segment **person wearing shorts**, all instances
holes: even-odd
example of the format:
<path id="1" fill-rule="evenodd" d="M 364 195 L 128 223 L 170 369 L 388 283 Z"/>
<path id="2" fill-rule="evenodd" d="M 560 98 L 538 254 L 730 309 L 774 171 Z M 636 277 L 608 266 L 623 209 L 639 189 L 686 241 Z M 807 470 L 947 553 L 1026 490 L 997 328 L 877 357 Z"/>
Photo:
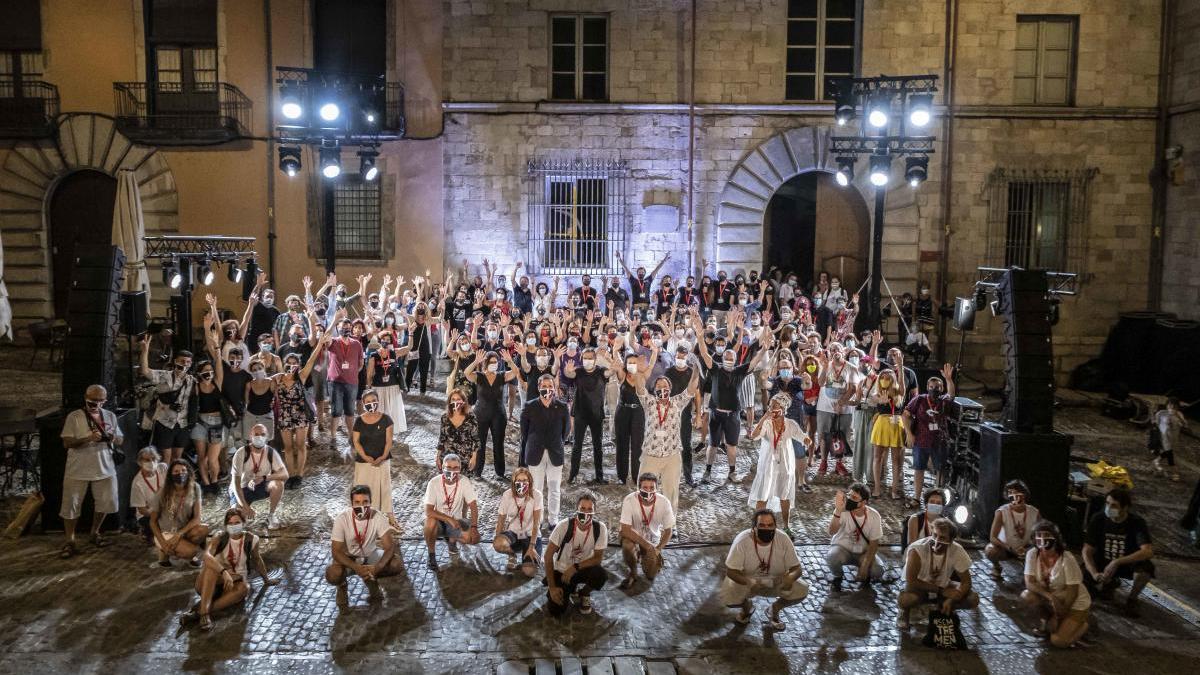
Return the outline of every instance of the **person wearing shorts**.
<path id="1" fill-rule="evenodd" d="M 96 548 L 108 545 L 100 534 L 100 528 L 107 515 L 118 511 L 117 479 L 112 449 L 121 445 L 123 438 L 114 413 L 102 408 L 108 398 L 105 388 L 99 385 L 90 385 L 86 391 L 84 407 L 70 412 L 67 416 L 61 434 L 63 444 L 67 451 L 60 514 L 64 521 L 66 538 L 61 557 L 68 558 L 76 554 L 75 529 L 86 493 L 91 491 L 95 505 L 91 528 L 91 539 Z"/>
<path id="2" fill-rule="evenodd" d="M 175 353 L 171 370 L 154 370 L 149 367 L 149 340 L 144 340 L 141 355 L 140 374 L 155 384 L 155 401 L 152 416 L 154 424 L 152 444 L 158 448 L 167 462 L 182 458 L 183 452 L 190 442 L 190 431 L 187 425 L 187 415 L 189 399 L 196 387 L 196 380 L 189 372 L 192 362 L 192 353 L 182 350 Z"/>
<path id="3" fill-rule="evenodd" d="M 425 516 L 424 538 L 428 549 L 428 567 L 435 572 L 438 568 L 435 550 L 437 538 L 446 538 L 451 553 L 457 553 L 459 540 L 465 544 L 477 544 L 480 538 L 477 526 L 479 512 L 475 490 L 471 481 L 462 474 L 462 459 L 456 454 L 451 453 L 442 458 L 442 473 L 428 481 L 424 500 Z M 469 512 L 470 519 L 465 518 Z"/>
<path id="4" fill-rule="evenodd" d="M 726 559 L 726 573 L 717 592 L 721 605 L 741 609 L 735 620 L 740 624 L 748 623 L 753 612 L 752 598 L 756 596 L 776 597 L 769 610 L 768 623 L 775 630 L 782 630 L 786 627 L 780 615 L 784 608 L 802 601 L 808 594 L 808 584 L 801 579 L 802 567 L 791 539 L 781 532 L 777 532 L 774 512 L 767 508 L 754 512 L 751 528 L 742 531 L 735 538 Z"/>
<path id="5" fill-rule="evenodd" d="M 330 386 L 331 424 L 331 431 L 337 433 L 337 418 L 342 418 L 347 436 L 352 435 L 353 419 L 357 412 L 358 384 L 358 374 L 364 364 L 364 353 L 361 341 L 352 335 L 351 322 L 345 319 L 344 310 L 339 313 L 338 333 L 339 337 L 329 343 L 327 378 Z"/>

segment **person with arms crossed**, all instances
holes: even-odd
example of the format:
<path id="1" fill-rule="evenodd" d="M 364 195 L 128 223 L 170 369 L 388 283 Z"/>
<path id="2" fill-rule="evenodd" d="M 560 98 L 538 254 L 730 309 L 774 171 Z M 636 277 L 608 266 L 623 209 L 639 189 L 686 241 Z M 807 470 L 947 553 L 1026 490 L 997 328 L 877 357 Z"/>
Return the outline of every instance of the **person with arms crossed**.
<path id="1" fill-rule="evenodd" d="M 653 581 L 663 566 L 663 550 L 670 540 L 675 524 L 675 514 L 671 501 L 658 491 L 659 484 L 658 475 L 645 471 L 638 478 L 638 490 L 623 498 L 620 520 L 620 536 L 624 561 L 629 569 L 629 575 L 619 584 L 621 589 L 631 589 L 636 582 L 639 562 L 647 580 Z"/>

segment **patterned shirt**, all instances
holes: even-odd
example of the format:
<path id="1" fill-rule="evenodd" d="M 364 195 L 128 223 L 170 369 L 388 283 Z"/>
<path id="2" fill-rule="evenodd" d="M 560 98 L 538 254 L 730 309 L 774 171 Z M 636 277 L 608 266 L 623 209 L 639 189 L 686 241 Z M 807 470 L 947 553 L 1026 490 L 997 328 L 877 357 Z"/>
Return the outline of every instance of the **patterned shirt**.
<path id="1" fill-rule="evenodd" d="M 645 433 L 642 451 L 644 455 L 662 458 L 680 454 L 681 450 L 680 434 L 682 411 L 692 402 L 692 394 L 689 390 L 669 398 L 665 411 L 659 406 L 656 398 L 647 392 L 639 392 L 638 397 L 645 412 Z"/>
<path id="2" fill-rule="evenodd" d="M 436 459 L 439 464 L 446 454 L 457 454 L 461 459 L 464 471 L 469 465 L 470 461 L 478 446 L 478 426 L 476 418 L 472 412 L 467 412 L 465 420 L 457 427 L 451 422 L 449 413 L 442 415 Z"/>

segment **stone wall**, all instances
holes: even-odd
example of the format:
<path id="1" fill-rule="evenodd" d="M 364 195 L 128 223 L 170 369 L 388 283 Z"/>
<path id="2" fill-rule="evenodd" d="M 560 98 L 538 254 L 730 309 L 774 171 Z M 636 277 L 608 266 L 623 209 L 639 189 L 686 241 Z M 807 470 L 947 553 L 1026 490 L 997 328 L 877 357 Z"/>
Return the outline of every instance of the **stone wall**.
<path id="1" fill-rule="evenodd" d="M 1190 319 L 1200 319 L 1200 232 L 1200 114 L 1200 52 L 1195 48 L 1200 42 L 1200 0 L 1177 0 L 1176 6 L 1172 61 L 1172 113 L 1167 146 L 1182 146 L 1182 157 L 1169 165 L 1170 175 L 1167 191 L 1164 254 L 1163 309 Z"/>

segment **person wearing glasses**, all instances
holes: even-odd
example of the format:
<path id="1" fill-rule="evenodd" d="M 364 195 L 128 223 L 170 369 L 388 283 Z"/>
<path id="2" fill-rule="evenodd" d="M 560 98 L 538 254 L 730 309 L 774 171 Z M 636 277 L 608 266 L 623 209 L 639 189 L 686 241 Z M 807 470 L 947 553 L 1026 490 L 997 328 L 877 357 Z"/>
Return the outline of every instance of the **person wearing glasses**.
<path id="1" fill-rule="evenodd" d="M 905 556 L 904 574 L 905 586 L 898 599 L 899 610 L 898 625 L 902 631 L 908 630 L 910 624 L 909 615 L 912 608 L 923 603 L 932 603 L 947 615 L 958 609 L 972 609 L 978 606 L 980 596 L 972 590 L 970 572 L 971 560 L 962 545 L 956 542 L 957 528 L 948 518 L 938 517 L 929 527 L 930 535 L 915 542 L 909 546 Z"/>
<path id="2" fill-rule="evenodd" d="M 91 526 L 91 541 L 98 549 L 109 544 L 99 532 L 107 514 L 116 513 L 118 509 L 118 491 L 116 471 L 113 454 L 123 441 L 115 414 L 103 408 L 107 400 L 107 391 L 102 385 L 91 385 L 86 389 L 83 408 L 71 411 L 66 417 L 61 435 L 63 446 L 67 451 L 60 515 L 64 522 L 66 538 L 60 557 L 66 559 L 78 554 L 75 538 L 76 527 L 85 495 L 91 491 L 95 506 Z"/>

